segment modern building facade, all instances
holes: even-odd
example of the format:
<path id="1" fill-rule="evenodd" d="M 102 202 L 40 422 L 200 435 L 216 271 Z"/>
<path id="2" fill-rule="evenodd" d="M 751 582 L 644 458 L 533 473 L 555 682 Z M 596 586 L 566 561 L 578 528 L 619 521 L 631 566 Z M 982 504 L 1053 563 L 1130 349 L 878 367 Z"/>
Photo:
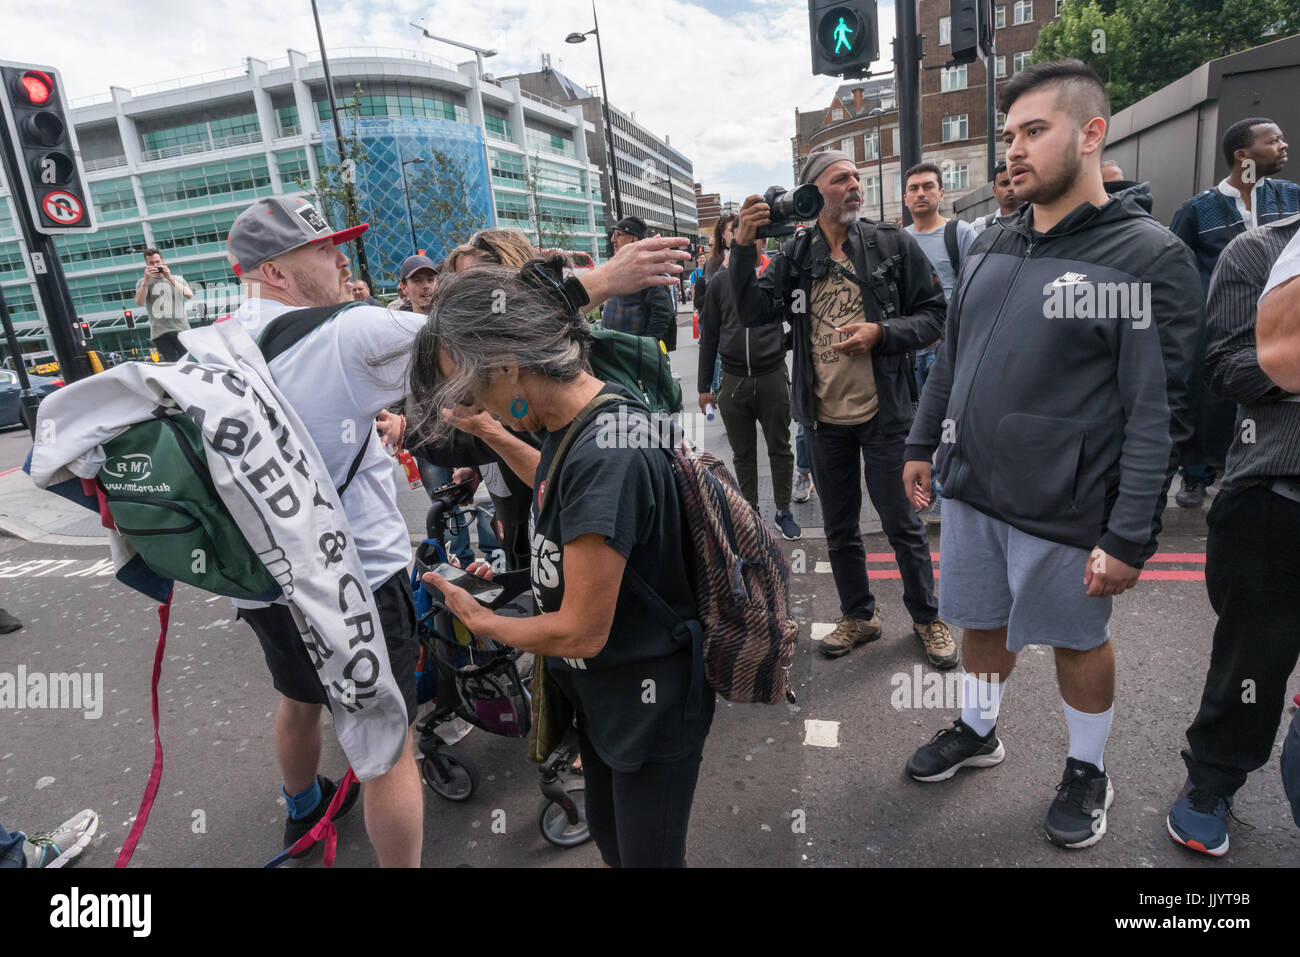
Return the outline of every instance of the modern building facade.
<path id="1" fill-rule="evenodd" d="M 667 136 L 660 138 L 635 121 L 635 115 L 623 112 L 610 103 L 609 110 L 613 136 L 619 190 L 623 216 L 638 215 L 653 229 L 665 234 L 695 236 L 701 231 L 694 190 L 693 165 L 684 154 L 672 147 Z M 502 82 L 517 81 L 523 90 L 562 104 L 579 106 L 588 124 L 587 154 L 591 162 L 600 168 L 601 190 L 605 198 L 606 227 L 615 223 L 614 193 L 609 181 L 608 155 L 601 96 L 583 87 L 550 66 L 549 57 L 544 56 L 542 70 L 509 78 Z"/>
<path id="2" fill-rule="evenodd" d="M 699 231 L 704 235 L 710 235 L 722 214 L 720 193 L 703 193 L 701 183 L 694 183 Z"/>
<path id="3" fill-rule="evenodd" d="M 155 246 L 199 294 L 191 304 L 191 322 L 202 323 L 237 306 L 240 292 L 225 256 L 226 235 L 237 214 L 257 197 L 280 194 L 312 194 L 323 164 L 337 164 L 336 142 L 320 58 L 292 50 L 276 61 L 249 60 L 230 70 L 73 100 L 71 111 L 100 227 L 94 234 L 56 239 L 77 316 L 91 323 L 98 350 L 126 349 L 147 339 L 147 319 L 134 304 L 134 290 L 143 268 L 143 250 Z M 330 65 L 346 139 L 357 133 L 369 156 L 356 170 L 359 204 L 372 225 L 365 250 L 373 282 L 391 290 L 399 262 L 416 247 L 440 256 L 448 241 L 419 201 L 421 178 L 438 149 L 465 190 L 459 201 L 474 229 L 496 225 L 523 228 L 536 243 L 562 233 L 565 247 L 601 257 L 604 247 L 604 210 L 598 169 L 587 160 L 590 127 L 580 106 L 550 102 L 511 83 L 480 76 L 474 62 L 458 65 L 416 51 L 353 48 L 330 52 Z M 0 281 L 25 352 L 48 348 L 45 323 L 14 218 L 14 197 L 0 181 Z M 125 329 L 124 309 L 135 310 L 143 328 L 132 334 Z M 362 91 L 355 116 L 342 108 L 360 85 Z"/>

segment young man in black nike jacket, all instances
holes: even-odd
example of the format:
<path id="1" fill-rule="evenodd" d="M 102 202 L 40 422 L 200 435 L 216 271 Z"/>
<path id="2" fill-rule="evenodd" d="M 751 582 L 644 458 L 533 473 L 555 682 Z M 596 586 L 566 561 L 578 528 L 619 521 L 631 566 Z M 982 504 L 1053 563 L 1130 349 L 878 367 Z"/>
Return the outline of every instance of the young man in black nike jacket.
<path id="1" fill-rule="evenodd" d="M 1114 792 L 1102 758 L 1113 714 L 1114 652 L 1108 636 L 1112 597 L 1136 585 L 1142 565 L 1154 552 L 1179 443 L 1189 432 L 1187 378 L 1205 311 L 1195 262 L 1184 244 L 1151 217 L 1137 188 L 1107 194 L 1099 165 L 1110 113 L 1105 89 L 1093 70 L 1076 59 L 1030 66 L 1010 80 L 1003 94 L 1007 162 L 1017 197 L 1030 205 L 984 231 L 963 261 L 941 348 L 908 439 L 904 482 L 916 508 L 929 503 L 929 459 L 935 451 L 945 502 L 941 539 L 941 616 L 963 629 L 963 715 L 910 758 L 907 772 L 918 781 L 944 781 L 961 768 L 999 764 L 1006 753 L 995 732 L 1001 694 L 1019 651 L 1029 644 L 1052 645 L 1070 740 L 1065 772 L 1044 824 L 1048 838 L 1062 847 L 1087 847 L 1101 839 Z"/>

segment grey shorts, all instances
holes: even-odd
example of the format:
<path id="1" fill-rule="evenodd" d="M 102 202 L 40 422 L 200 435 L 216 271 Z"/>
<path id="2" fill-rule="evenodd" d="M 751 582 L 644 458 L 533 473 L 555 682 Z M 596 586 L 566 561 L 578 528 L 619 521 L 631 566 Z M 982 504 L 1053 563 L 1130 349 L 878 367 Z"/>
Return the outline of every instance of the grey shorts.
<path id="1" fill-rule="evenodd" d="M 1007 650 L 1017 653 L 1031 643 L 1084 651 L 1097 647 L 1108 640 L 1112 598 L 1088 597 L 1083 580 L 1090 551 L 1055 543 L 1026 533 L 954 499 L 944 499 L 941 527 L 939 601 L 941 619 L 959 627 L 983 631 L 1007 627 Z"/>

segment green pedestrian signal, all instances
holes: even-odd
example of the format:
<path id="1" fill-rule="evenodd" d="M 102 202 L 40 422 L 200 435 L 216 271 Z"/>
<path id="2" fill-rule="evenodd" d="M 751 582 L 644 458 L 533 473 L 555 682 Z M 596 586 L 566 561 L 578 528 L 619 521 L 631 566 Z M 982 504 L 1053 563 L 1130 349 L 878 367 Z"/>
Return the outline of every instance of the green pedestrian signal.
<path id="1" fill-rule="evenodd" d="M 847 77 L 864 77 L 878 57 L 877 12 L 875 0 L 809 0 L 810 27 L 813 74 Z"/>

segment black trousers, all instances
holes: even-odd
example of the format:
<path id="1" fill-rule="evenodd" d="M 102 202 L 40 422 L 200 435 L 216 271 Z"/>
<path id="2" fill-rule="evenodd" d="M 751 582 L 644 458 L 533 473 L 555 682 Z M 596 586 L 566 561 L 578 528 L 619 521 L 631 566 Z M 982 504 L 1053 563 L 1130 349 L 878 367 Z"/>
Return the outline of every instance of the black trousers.
<path id="1" fill-rule="evenodd" d="M 1300 504 L 1261 487 L 1220 493 L 1209 512 L 1206 567 L 1207 593 L 1218 620 L 1214 633 L 1210 662 L 1198 713 L 1187 731 L 1189 748 L 1182 752 L 1192 783 L 1228 798 L 1244 784 L 1248 774 L 1268 762 L 1283 712 L 1287 682 L 1300 657 L 1300 550 Z"/>
<path id="2" fill-rule="evenodd" d="M 152 343 L 159 353 L 163 362 L 173 362 L 180 361 L 188 352 L 180 342 L 178 333 L 169 333 L 158 336 Z"/>
<path id="3" fill-rule="evenodd" d="M 772 473 L 774 499 L 777 511 L 789 510 L 795 461 L 790 439 L 790 393 L 786 370 L 783 366 L 762 376 L 750 377 L 739 376 L 723 371 L 717 400 L 732 450 L 736 477 L 742 493 L 752 507 L 759 509 L 758 492 L 757 427 L 762 427 Z"/>
<path id="4" fill-rule="evenodd" d="M 805 439 L 812 462 L 813 475 L 821 505 L 831 567 L 843 615 L 870 620 L 875 612 L 875 598 L 870 589 L 860 526 L 862 471 L 864 466 L 867 490 L 897 559 L 904 587 L 904 603 L 914 622 L 927 625 L 939 616 L 929 544 L 923 523 L 904 493 L 902 474 L 906 433 L 881 435 L 875 418 L 858 426 L 845 426 L 819 423 L 816 429 L 805 429 Z"/>

